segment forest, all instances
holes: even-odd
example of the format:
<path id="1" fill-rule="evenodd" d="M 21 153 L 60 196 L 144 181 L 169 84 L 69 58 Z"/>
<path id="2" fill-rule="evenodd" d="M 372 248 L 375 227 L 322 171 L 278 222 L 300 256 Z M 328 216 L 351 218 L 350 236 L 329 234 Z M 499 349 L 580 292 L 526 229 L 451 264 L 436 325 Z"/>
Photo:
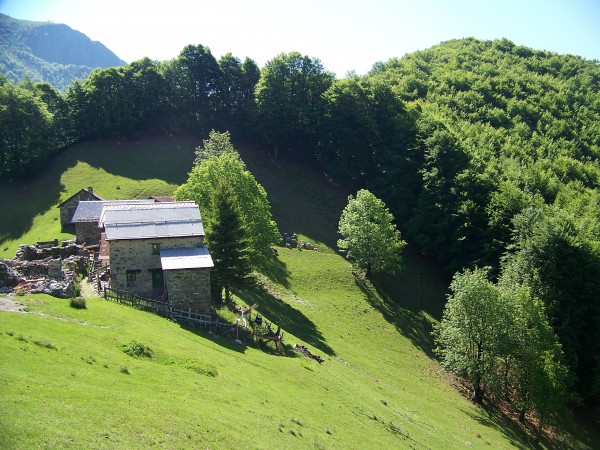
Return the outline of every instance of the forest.
<path id="1" fill-rule="evenodd" d="M 211 129 L 231 132 L 232 139 L 260 144 L 276 157 L 282 151 L 322 169 L 330 178 L 354 191 L 366 188 L 387 204 L 408 244 L 441 265 L 449 275 L 485 267 L 492 281 L 510 279 L 540 300 L 564 354 L 570 403 L 599 407 L 600 390 L 600 65 L 595 61 L 518 46 L 508 40 L 482 41 L 469 38 L 445 42 L 426 50 L 375 64 L 369 73 L 336 79 L 317 59 L 295 52 L 279 54 L 261 68 L 251 59 L 226 54 L 217 60 L 204 45 L 187 45 L 176 58 L 161 63 L 145 58 L 121 67 L 94 70 L 86 79 L 73 82 L 63 94 L 47 83 L 22 82 L 15 85 L 0 75 L 0 182 L 34 175 L 53 154 L 74 143 L 101 138 L 132 138 L 150 132 L 192 132 L 206 137 Z"/>

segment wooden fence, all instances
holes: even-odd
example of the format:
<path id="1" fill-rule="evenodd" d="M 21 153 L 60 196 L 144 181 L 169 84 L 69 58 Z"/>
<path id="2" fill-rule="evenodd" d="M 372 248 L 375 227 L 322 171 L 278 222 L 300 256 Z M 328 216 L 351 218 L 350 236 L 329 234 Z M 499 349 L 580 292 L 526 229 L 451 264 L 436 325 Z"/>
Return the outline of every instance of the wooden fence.
<path id="1" fill-rule="evenodd" d="M 131 306 L 146 311 L 155 312 L 160 315 L 178 321 L 184 321 L 204 325 L 211 325 L 213 320 L 211 315 L 199 313 L 190 308 L 186 309 L 174 308 L 172 304 L 162 301 L 138 296 L 131 293 L 110 288 L 104 287 L 104 299 Z"/>

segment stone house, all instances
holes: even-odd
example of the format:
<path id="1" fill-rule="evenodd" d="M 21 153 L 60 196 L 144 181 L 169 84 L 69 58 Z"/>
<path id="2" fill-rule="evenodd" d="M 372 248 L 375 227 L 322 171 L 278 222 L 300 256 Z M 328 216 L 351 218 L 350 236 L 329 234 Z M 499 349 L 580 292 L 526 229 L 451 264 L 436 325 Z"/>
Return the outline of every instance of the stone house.
<path id="1" fill-rule="evenodd" d="M 111 204 L 103 206 L 99 222 L 102 233 L 101 247 L 108 253 L 108 266 L 110 270 L 110 288 L 131 292 L 141 296 L 167 300 L 177 308 L 190 308 L 199 313 L 211 313 L 210 270 L 214 265 L 208 250 L 204 245 L 204 230 L 199 208 L 195 202 L 162 202 L 141 204 Z"/>
<path id="2" fill-rule="evenodd" d="M 94 194 L 92 186 L 79 191 L 58 205 L 60 212 L 60 218 L 61 228 L 64 232 L 73 227 L 72 222 L 73 217 L 80 201 L 102 201 L 104 199 L 95 194 Z"/>
<path id="3" fill-rule="evenodd" d="M 155 199 L 145 199 L 141 200 L 121 200 L 99 201 L 80 201 L 72 218 L 72 223 L 75 228 L 76 244 L 86 244 L 86 246 L 90 246 L 99 245 L 101 238 L 101 230 L 99 227 L 99 222 L 101 215 L 104 206 L 128 204 L 145 204 L 154 203 Z"/>

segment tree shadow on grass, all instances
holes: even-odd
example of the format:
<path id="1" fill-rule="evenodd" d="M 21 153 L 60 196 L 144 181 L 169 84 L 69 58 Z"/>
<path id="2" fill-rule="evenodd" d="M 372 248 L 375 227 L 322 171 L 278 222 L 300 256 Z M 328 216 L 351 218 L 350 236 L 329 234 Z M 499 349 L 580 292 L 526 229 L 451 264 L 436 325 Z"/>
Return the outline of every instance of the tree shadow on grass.
<path id="1" fill-rule="evenodd" d="M 403 272 L 398 276 L 375 274 L 366 279 L 363 275 L 355 273 L 355 283 L 363 293 L 368 302 L 381 313 L 388 322 L 395 326 L 399 332 L 430 357 L 434 357 L 433 348 L 433 340 L 431 334 L 433 327 L 431 320 L 440 320 L 446 299 L 447 283 L 431 264 L 415 253 L 406 252 Z"/>
<path id="2" fill-rule="evenodd" d="M 334 350 L 327 344 L 323 335 L 317 328 L 314 323 L 307 318 L 302 312 L 294 308 L 286 302 L 269 292 L 262 286 L 255 286 L 254 288 L 241 291 L 236 291 L 236 295 L 242 299 L 246 304 L 251 305 L 256 303 L 259 305 L 258 310 L 260 314 L 264 314 L 276 326 L 280 326 L 283 330 L 291 333 L 308 344 L 331 356 L 335 355 Z"/>
<path id="3" fill-rule="evenodd" d="M 476 414 L 471 411 L 465 411 L 470 417 L 485 427 L 494 429 L 498 431 L 514 446 L 520 448 L 529 448 L 533 449 L 540 448 L 544 448 L 540 444 L 535 442 L 533 435 L 527 433 L 522 429 L 508 416 L 495 406 L 491 404 L 485 403 L 480 407 L 484 414 Z M 553 444 L 549 448 L 557 448 Z M 549 440 L 546 444 L 550 444 Z M 481 438 L 485 440 L 486 437 Z M 489 444 L 493 446 L 494 443 Z"/>
<path id="4" fill-rule="evenodd" d="M 113 175 L 120 176 L 134 180 L 160 179 L 170 184 L 178 185 L 185 182 L 188 174 L 192 168 L 195 155 L 193 150 L 203 141 L 199 136 L 184 134 L 173 136 L 166 133 L 157 133 L 137 139 L 107 139 L 87 142 L 74 146 L 69 150 L 73 156 L 93 167 L 101 169 Z"/>
<path id="5" fill-rule="evenodd" d="M 7 180 L 0 181 L 0 196 L 3 200 L 2 215 L 0 222 L 0 242 L 19 238 L 31 229 L 36 216 L 53 208 L 59 203 L 64 186 L 61 182 L 61 176 L 67 169 L 75 166 L 77 162 L 59 155 L 54 158 L 52 165 L 27 179 Z M 56 218 L 58 221 L 60 214 L 56 208 Z M 88 186 L 82 180 L 82 188 Z"/>
<path id="6" fill-rule="evenodd" d="M 50 157 L 41 170 L 32 174 L 30 178 L 17 180 L 0 180 L 0 196 L 3 200 L 2 220 L 0 220 L 0 242 L 19 238 L 30 229 L 36 216 L 51 209 L 56 208 L 56 218 L 59 219 L 59 211 L 56 207 L 65 198 L 65 187 L 60 180 L 67 170 L 75 167 L 80 162 L 84 162 L 93 167 L 102 169 L 111 174 L 121 176 L 135 180 L 159 179 L 171 184 L 179 184 L 184 183 L 193 164 L 194 148 L 202 140 L 192 135 L 170 136 L 163 134 L 143 138 L 138 140 L 102 140 L 86 142 L 68 147 Z M 75 194 L 78 190 L 89 186 L 89 181 L 82 179 L 80 183 L 69 195 Z"/>
<path id="7" fill-rule="evenodd" d="M 180 323 L 181 328 L 195 335 L 204 339 L 212 341 L 220 346 L 232 351 L 240 353 L 245 353 L 246 345 L 239 344 L 234 341 L 235 337 L 235 333 L 232 337 L 210 334 L 208 330 L 201 326 L 197 326 L 184 323 Z"/>
<path id="8" fill-rule="evenodd" d="M 289 281 L 290 273 L 286 264 L 277 257 L 272 257 L 270 258 L 264 258 L 258 261 L 257 262 L 257 271 L 261 273 L 275 283 L 289 289 L 290 285 Z"/>

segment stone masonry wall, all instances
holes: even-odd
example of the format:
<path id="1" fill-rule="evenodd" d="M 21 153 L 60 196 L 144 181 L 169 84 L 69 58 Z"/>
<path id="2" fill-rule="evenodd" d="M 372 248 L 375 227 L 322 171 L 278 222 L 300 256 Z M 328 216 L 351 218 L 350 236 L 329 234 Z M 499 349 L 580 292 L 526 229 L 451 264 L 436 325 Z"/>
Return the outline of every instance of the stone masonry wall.
<path id="1" fill-rule="evenodd" d="M 95 245 L 99 244 L 101 237 L 101 231 L 99 227 L 97 222 L 81 222 L 75 224 L 76 243 L 82 245 L 80 244 L 86 243 L 86 245 Z"/>
<path id="2" fill-rule="evenodd" d="M 160 254 L 152 254 L 152 244 L 160 244 L 161 249 L 189 248 L 201 245 L 203 241 L 202 237 L 181 237 L 176 238 L 141 239 L 131 240 L 114 240 L 108 242 L 111 278 L 111 287 L 115 289 L 124 290 L 143 296 L 149 297 L 153 295 L 152 282 L 152 270 L 161 270 Z M 127 270 L 136 270 L 136 285 L 127 285 Z"/>
<path id="3" fill-rule="evenodd" d="M 173 270 L 165 271 L 166 284 L 169 294 L 169 299 L 177 308 L 190 308 L 210 315 L 211 310 L 210 269 L 186 269 L 184 270 Z"/>
<path id="4" fill-rule="evenodd" d="M 80 201 L 85 201 L 96 200 L 92 193 L 86 190 L 82 190 L 79 192 L 70 199 L 63 204 L 60 208 L 60 218 L 61 226 L 65 226 L 71 224 L 72 219 L 76 209 Z"/>

